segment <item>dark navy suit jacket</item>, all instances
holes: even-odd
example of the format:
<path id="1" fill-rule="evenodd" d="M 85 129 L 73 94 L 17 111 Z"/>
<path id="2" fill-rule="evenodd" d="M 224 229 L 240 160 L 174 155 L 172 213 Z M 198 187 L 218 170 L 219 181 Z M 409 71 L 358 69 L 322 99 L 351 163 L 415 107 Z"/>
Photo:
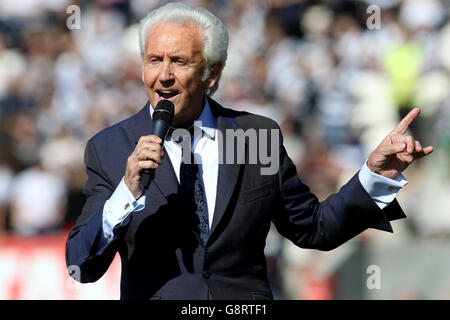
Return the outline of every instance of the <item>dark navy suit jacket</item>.
<path id="1" fill-rule="evenodd" d="M 121 299 L 271 299 L 272 295 L 267 276 L 264 252 L 266 238 L 272 221 L 280 233 L 299 247 L 329 250 L 337 247 L 368 228 L 373 228 L 393 232 L 389 221 L 406 217 L 395 199 L 384 211 L 379 209 L 360 183 L 357 174 L 335 194 L 320 202 L 300 180 L 295 167 L 283 147 L 281 133 L 279 141 L 279 171 L 273 175 L 261 175 L 262 163 L 249 164 L 247 151 L 244 159 L 235 159 L 234 164 L 219 164 L 216 205 L 208 241 L 203 247 L 196 232 L 195 217 L 185 211 L 177 193 L 178 182 L 168 156 L 156 171 L 155 178 L 146 193 L 146 205 L 144 210 L 130 214 L 126 221 L 115 228 L 115 238 L 108 244 L 102 245 L 102 213 L 105 202 L 112 194 L 124 175 L 127 161 L 140 137 L 151 132 L 152 124 L 148 104 L 135 115 L 100 132 L 88 141 L 85 153 L 85 161 L 88 178 L 85 186 L 86 202 L 76 224 L 69 233 L 66 245 L 66 260 L 68 266 L 75 265 L 80 268 L 81 282 L 93 282 L 100 278 L 108 268 L 116 253 L 120 254 L 122 267 L 121 282 Z M 224 108 L 208 97 L 212 111 L 217 118 L 217 126 L 226 140 L 226 129 L 279 129 L 274 121 L 264 117 Z M 219 151 L 220 156 L 226 159 L 225 149 Z M 244 146 L 248 152 L 248 140 Z"/>

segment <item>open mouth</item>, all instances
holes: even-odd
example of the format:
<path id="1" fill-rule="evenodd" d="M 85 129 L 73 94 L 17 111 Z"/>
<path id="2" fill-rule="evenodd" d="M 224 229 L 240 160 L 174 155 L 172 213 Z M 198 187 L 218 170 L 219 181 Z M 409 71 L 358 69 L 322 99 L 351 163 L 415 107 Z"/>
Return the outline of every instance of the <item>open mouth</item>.
<path id="1" fill-rule="evenodd" d="M 156 90 L 157 93 L 160 99 L 170 99 L 177 95 L 179 93 L 178 90 Z"/>

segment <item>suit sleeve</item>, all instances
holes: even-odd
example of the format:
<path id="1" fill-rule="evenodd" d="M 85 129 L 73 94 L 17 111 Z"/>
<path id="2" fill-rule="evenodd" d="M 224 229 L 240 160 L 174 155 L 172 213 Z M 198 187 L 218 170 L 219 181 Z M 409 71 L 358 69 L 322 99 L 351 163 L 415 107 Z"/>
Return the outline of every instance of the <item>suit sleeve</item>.
<path id="1" fill-rule="evenodd" d="M 96 281 L 105 273 L 112 261 L 115 255 L 120 237 L 116 237 L 110 242 L 104 241 L 102 226 L 103 207 L 112 194 L 114 189 L 113 185 L 101 168 L 93 141 L 89 140 L 86 147 L 84 159 L 88 178 L 85 187 L 84 192 L 86 196 L 86 202 L 75 226 L 70 230 L 66 244 L 66 262 L 70 271 L 75 266 L 79 270 L 79 274 L 76 279 L 83 283 Z"/>
<path id="2" fill-rule="evenodd" d="M 357 172 L 337 193 L 330 195 L 324 202 L 319 202 L 316 196 L 310 192 L 309 187 L 302 183 L 297 173 L 296 167 L 288 156 L 280 137 L 280 160 L 279 181 L 281 209 L 274 214 L 273 221 L 278 231 L 299 247 L 323 250 L 330 250 L 339 246 L 368 228 L 373 228 L 390 232 L 394 232 L 389 221 L 406 217 L 395 199 L 387 207 L 381 210 L 360 183 Z"/>

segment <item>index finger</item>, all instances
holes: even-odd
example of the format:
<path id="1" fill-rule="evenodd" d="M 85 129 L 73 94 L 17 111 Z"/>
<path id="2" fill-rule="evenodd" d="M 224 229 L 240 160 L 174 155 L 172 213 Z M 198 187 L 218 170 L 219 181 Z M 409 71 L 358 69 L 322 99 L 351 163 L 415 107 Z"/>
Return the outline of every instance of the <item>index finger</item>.
<path id="1" fill-rule="evenodd" d="M 418 108 L 416 107 L 407 114 L 400 122 L 393 131 L 400 134 L 404 134 L 407 130 L 409 126 L 412 122 L 420 113 L 420 108 Z"/>

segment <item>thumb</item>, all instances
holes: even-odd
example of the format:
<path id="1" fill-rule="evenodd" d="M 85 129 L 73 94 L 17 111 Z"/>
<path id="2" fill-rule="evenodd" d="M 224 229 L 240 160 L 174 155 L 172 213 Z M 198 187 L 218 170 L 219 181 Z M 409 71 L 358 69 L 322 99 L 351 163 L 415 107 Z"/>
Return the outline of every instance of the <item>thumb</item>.
<path id="1" fill-rule="evenodd" d="M 381 146 L 380 148 L 380 152 L 384 155 L 389 155 L 401 152 L 405 149 L 406 145 L 404 142 L 399 142 L 401 143 L 390 144 Z"/>

